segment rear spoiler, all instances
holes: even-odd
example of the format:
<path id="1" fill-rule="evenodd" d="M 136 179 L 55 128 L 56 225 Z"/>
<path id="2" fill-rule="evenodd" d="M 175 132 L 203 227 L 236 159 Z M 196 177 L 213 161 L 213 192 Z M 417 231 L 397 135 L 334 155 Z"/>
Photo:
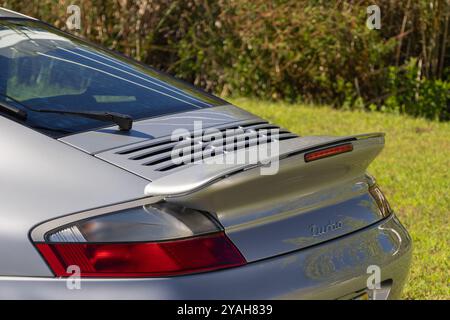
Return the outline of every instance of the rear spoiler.
<path id="1" fill-rule="evenodd" d="M 350 144 L 352 150 L 346 150 L 354 153 L 356 157 L 349 157 L 349 167 L 356 168 L 363 173 L 367 167 L 381 151 L 384 145 L 384 133 L 369 133 L 357 135 L 341 137 L 315 136 L 298 138 L 280 142 L 280 151 L 279 155 L 280 167 L 281 171 L 292 170 L 292 167 L 299 167 L 303 165 L 308 165 L 305 155 L 315 151 L 325 150 L 329 147 L 340 146 L 344 144 Z M 181 170 L 155 180 L 148 184 L 145 189 L 145 195 L 150 196 L 179 197 L 198 191 L 208 186 L 226 178 L 233 176 L 245 171 L 253 171 L 266 164 L 260 163 L 255 164 L 196 164 Z M 247 153 L 252 152 L 251 147 L 235 151 L 236 153 L 243 152 Z M 287 160 L 292 158 L 292 162 Z M 356 156 L 362 154 L 362 156 Z"/>

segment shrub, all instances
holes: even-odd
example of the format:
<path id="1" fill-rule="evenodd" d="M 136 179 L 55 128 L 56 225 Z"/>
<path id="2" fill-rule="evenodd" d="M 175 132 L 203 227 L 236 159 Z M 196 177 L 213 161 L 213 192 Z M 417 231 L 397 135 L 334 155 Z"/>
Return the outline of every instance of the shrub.
<path id="1" fill-rule="evenodd" d="M 418 64 L 416 59 L 411 59 L 403 68 L 389 67 L 389 72 L 387 89 L 391 94 L 385 101 L 384 110 L 424 117 L 431 119 L 435 119 L 450 120 L 450 114 L 447 103 L 450 101 L 450 82 L 445 82 L 441 80 L 433 80 L 421 77 L 420 73 L 421 69 Z"/>
<path id="2" fill-rule="evenodd" d="M 225 96 L 254 96 L 266 99 L 325 103 L 347 108 L 365 108 L 394 111 L 432 118 L 449 119 L 448 87 L 450 82 L 450 33 L 449 26 L 450 4 L 448 0 L 358 0 L 354 1 L 304 0 L 147 0 L 129 1 L 84 0 L 79 2 L 82 10 L 82 28 L 80 35 L 182 78 L 197 85 Z M 64 29 L 67 6 L 78 2 L 66 0 L 35 0 L 31 3 L 18 0 L 0 0 L 0 4 L 44 20 Z M 381 7 L 382 30 L 369 30 L 366 26 L 366 7 L 375 3 Z"/>

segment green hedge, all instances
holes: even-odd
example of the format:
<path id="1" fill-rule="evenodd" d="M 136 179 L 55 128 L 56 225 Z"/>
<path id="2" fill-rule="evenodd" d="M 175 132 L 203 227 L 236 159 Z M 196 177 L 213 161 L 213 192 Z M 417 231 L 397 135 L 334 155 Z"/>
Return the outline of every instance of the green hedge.
<path id="1" fill-rule="evenodd" d="M 67 16 L 66 9 L 69 4 L 79 4 L 82 10 L 82 24 L 81 35 L 201 86 L 224 96 L 252 96 L 268 99 L 332 104 L 338 108 L 367 108 L 444 120 L 450 119 L 449 105 L 450 95 L 450 37 L 449 22 L 450 2 L 446 0 L 382 0 L 378 1 L 282 0 L 174 0 L 108 1 L 104 0 L 66 1 L 35 0 L 26 2 L 18 0 L 0 1 L 4 6 L 21 11 L 64 28 Z M 381 9 L 382 26 L 380 30 L 369 30 L 366 26 L 366 7 L 377 3 Z"/>

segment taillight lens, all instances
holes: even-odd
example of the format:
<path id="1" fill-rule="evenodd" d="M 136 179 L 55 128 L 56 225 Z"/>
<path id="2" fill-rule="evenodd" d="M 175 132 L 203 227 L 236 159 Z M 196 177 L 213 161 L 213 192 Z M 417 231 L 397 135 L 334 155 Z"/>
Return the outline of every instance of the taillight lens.
<path id="1" fill-rule="evenodd" d="M 310 152 L 305 154 L 304 158 L 305 162 L 309 162 L 325 158 L 344 153 L 353 151 L 353 145 L 350 143 L 346 143 L 348 144 L 344 144 L 336 146 L 326 148 L 315 151 Z"/>
<path id="2" fill-rule="evenodd" d="M 392 212 L 392 210 L 389 204 L 389 203 L 381 190 L 377 184 L 375 184 L 369 187 L 369 191 L 372 196 L 375 200 L 383 216 L 385 217 L 389 216 Z"/>
<path id="3" fill-rule="evenodd" d="M 72 274 L 67 272 L 69 266 L 76 265 L 80 268 L 81 276 L 88 277 L 148 277 L 181 275 L 185 274 L 203 272 L 243 265 L 246 261 L 224 233 L 220 233 L 187 239 L 160 242 L 138 243 L 120 243 L 100 244 L 78 243 L 40 243 L 36 245 L 39 250 L 57 276 L 65 277 Z"/>
<path id="4" fill-rule="evenodd" d="M 82 277 L 156 277 L 180 275 L 203 272 L 238 266 L 246 263 L 245 259 L 213 219 L 203 212 L 184 208 L 168 203 L 130 209 L 77 222 L 49 232 L 45 235 L 46 241 L 34 243 L 56 276 L 65 277 L 73 274 L 67 270 L 71 266 L 78 266 Z"/>

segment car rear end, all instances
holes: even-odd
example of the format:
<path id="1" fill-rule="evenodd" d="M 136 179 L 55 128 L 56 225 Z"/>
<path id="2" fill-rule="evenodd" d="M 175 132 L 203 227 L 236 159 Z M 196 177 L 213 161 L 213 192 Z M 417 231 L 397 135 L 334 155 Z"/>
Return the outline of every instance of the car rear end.
<path id="1" fill-rule="evenodd" d="M 366 168 L 379 153 L 384 145 L 384 136 L 376 133 L 349 137 L 300 137 L 293 135 L 280 142 L 279 167 L 277 174 L 261 175 L 262 164 L 253 165 L 205 164 L 182 164 L 161 174 L 158 170 L 165 162 L 159 161 L 156 167 L 146 166 L 146 173 L 153 176 L 143 199 L 90 210 L 50 220 L 33 228 L 30 238 L 56 277 L 50 279 L 29 279 L 19 284 L 12 280 L 10 290 L 19 290 L 26 285 L 28 297 L 41 298 L 235 299 L 349 299 L 365 297 L 375 299 L 398 298 L 408 273 L 411 256 L 411 238 L 398 220 L 374 179 L 366 173 Z M 154 148 L 167 149 L 167 136 L 163 138 L 101 152 L 96 156 L 116 165 L 127 166 L 127 162 L 143 161 L 155 156 Z M 67 290 L 67 280 L 72 281 L 74 276 L 81 276 L 81 290 Z M 251 154 L 258 145 L 234 149 L 235 153 Z"/>
<path id="2" fill-rule="evenodd" d="M 379 133 L 342 137 L 301 137 L 179 81 L 105 50 L 88 44 L 36 21 L 0 11 L 3 39 L 0 48 L 0 64 L 5 71 L 0 76 L 2 104 L 27 112 L 28 119 L 20 119 L 4 112 L 0 117 L 2 156 L 0 160 L 0 196 L 0 298 L 39 299 L 309 299 L 398 298 L 407 275 L 411 257 L 411 240 L 373 179 L 365 171 L 384 146 L 384 135 Z M 56 106 L 64 111 L 106 110 L 128 114 L 134 119 L 133 129 L 125 132 L 91 119 L 39 112 L 38 108 Z M 273 145 L 276 151 L 256 161 L 226 161 L 230 159 L 254 159 L 254 154 L 265 154 Z M 173 151 L 188 150 L 178 163 L 173 161 Z M 181 129 L 185 134 L 182 141 L 172 139 L 174 131 Z M 14 85 L 12 79 L 21 79 L 23 87 Z M 39 79 L 42 90 L 36 90 L 35 79 Z"/>
<path id="3" fill-rule="evenodd" d="M 2 280 L 2 298 L 37 299 L 254 299 L 353 299 L 363 296 L 367 292 L 371 297 L 379 299 L 395 299 L 399 298 L 410 264 L 410 240 L 407 233 L 394 215 L 368 228 L 347 236 L 312 247 L 259 261 L 248 263 L 243 266 L 203 273 L 171 277 L 145 278 L 138 277 L 116 278 L 83 278 L 78 287 L 75 278 L 43 277 L 7 277 Z M 367 290 L 367 280 L 369 275 L 366 268 L 371 265 L 378 265 L 381 269 L 381 283 L 380 290 Z"/>

